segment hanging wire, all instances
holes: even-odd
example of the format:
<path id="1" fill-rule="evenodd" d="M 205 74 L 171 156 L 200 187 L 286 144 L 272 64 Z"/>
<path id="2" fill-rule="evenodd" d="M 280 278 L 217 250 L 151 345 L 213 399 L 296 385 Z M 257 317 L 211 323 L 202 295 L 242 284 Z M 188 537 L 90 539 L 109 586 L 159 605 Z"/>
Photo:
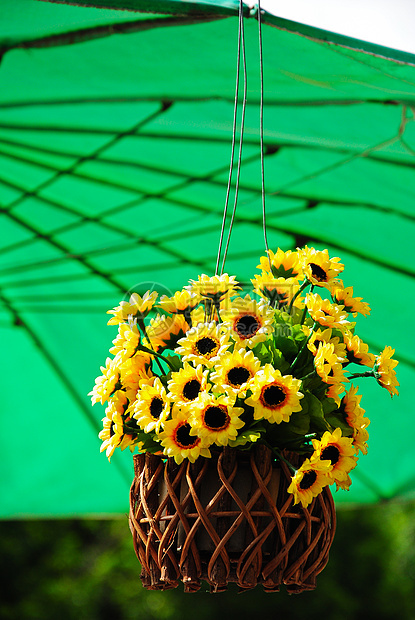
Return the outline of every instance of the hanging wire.
<path id="1" fill-rule="evenodd" d="M 232 137 L 231 158 L 226 197 L 225 202 L 221 231 L 218 250 L 215 274 L 216 276 L 218 274 L 220 258 L 222 250 L 223 239 L 228 207 L 232 176 L 233 172 L 234 157 L 236 137 L 237 114 L 239 91 L 241 44 L 243 25 L 243 0 L 240 0 L 239 9 L 238 43 L 237 59 L 236 78 L 234 109 L 233 124 Z"/>
<path id="2" fill-rule="evenodd" d="M 239 148 L 237 172 L 234 201 L 233 209 L 229 228 L 228 235 L 221 268 L 221 276 L 223 273 L 231 236 L 231 235 L 234 222 L 238 197 L 241 165 L 245 118 L 247 95 L 247 74 L 246 55 L 244 31 L 242 8 L 240 6 L 239 17 L 239 21 L 240 37 L 242 49 L 243 69 L 243 83 L 244 87 L 243 94 L 242 110 L 240 132 Z"/>
<path id="3" fill-rule="evenodd" d="M 266 222 L 265 191 L 264 157 L 263 123 L 264 93 L 263 61 L 262 44 L 262 33 L 261 10 L 260 0 L 258 0 L 258 11 L 257 15 L 258 23 L 259 52 L 260 72 L 260 139 L 261 161 L 261 186 L 262 208 L 263 230 L 265 247 L 268 258 L 270 270 L 272 273 L 272 268 L 268 243 L 267 237 Z"/>

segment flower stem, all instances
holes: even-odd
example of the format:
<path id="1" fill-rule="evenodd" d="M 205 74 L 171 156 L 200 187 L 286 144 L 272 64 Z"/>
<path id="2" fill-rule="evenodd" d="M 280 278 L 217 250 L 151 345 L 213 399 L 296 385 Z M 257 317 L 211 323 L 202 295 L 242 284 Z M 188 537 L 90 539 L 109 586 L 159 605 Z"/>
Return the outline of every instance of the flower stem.
<path id="1" fill-rule="evenodd" d="M 146 352 L 150 353 L 155 356 L 155 360 L 162 374 L 165 374 L 162 366 L 158 359 L 158 357 L 159 357 L 168 363 L 163 357 L 152 350 L 147 348 L 142 345 L 140 345 L 140 350 L 146 351 Z M 137 321 L 141 330 L 149 343 L 151 344 L 151 341 L 146 330 L 146 327 L 144 321 L 142 317 L 140 317 Z"/>
<path id="2" fill-rule="evenodd" d="M 354 379 L 360 377 L 375 377 L 375 374 L 373 370 L 372 371 L 368 371 L 363 373 L 358 373 L 348 376 L 349 380 L 352 379 Z"/>
<path id="3" fill-rule="evenodd" d="M 294 303 L 297 298 L 302 292 L 310 283 L 310 282 L 307 278 L 292 298 L 287 311 L 288 314 L 291 314 L 291 311 Z"/>
<path id="4" fill-rule="evenodd" d="M 151 349 L 143 345 L 139 344 L 137 348 L 137 349 L 150 354 L 154 356 L 155 357 L 161 371 L 164 376 L 165 372 L 160 363 L 157 358 L 159 358 L 165 362 L 172 370 L 174 370 L 174 366 L 169 362 L 169 360 L 160 354 L 157 353 Z"/>

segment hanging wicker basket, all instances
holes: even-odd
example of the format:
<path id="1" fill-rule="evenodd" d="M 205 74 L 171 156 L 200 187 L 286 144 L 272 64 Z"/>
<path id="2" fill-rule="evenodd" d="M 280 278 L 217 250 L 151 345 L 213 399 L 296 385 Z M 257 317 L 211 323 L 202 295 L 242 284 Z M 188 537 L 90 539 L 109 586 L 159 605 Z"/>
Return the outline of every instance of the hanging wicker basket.
<path id="1" fill-rule="evenodd" d="M 266 591 L 277 591 L 283 583 L 289 593 L 315 589 L 316 577 L 326 565 L 335 530 L 335 510 L 332 497 L 328 487 L 305 508 L 293 504 L 293 495 L 286 493 L 292 477 L 284 462 L 274 462 L 271 451 L 260 444 L 249 453 L 226 447 L 212 455 L 211 459 L 200 458 L 193 464 L 186 460 L 178 466 L 172 458 L 166 459 L 148 453 L 134 456 L 135 476 L 131 489 L 129 521 L 136 553 L 142 567 L 141 579 L 145 588 L 153 590 L 175 588 L 182 579 L 186 593 L 199 590 L 202 579 L 209 583 L 213 592 L 226 591 L 228 582 L 236 582 L 242 590 L 250 589 L 261 583 Z M 289 459 L 296 467 L 299 463 L 299 455 L 289 453 Z"/>

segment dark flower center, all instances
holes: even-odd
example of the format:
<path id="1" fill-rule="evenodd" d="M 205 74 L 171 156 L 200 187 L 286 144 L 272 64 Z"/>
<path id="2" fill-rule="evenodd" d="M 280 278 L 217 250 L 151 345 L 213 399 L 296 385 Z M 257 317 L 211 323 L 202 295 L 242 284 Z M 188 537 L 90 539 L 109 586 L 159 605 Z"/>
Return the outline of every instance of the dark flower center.
<path id="1" fill-rule="evenodd" d="M 234 328 L 238 335 L 242 338 L 248 338 L 253 335 L 259 330 L 260 326 L 258 322 L 257 317 L 254 315 L 245 314 L 236 321 Z"/>
<path id="2" fill-rule="evenodd" d="M 230 369 L 227 375 L 227 380 L 231 386 L 232 385 L 238 387 L 250 379 L 251 375 L 250 371 L 246 368 L 241 366 L 237 366 Z"/>
<path id="3" fill-rule="evenodd" d="M 192 379 L 185 384 L 183 388 L 183 395 L 186 400 L 192 400 L 196 399 L 199 394 L 201 385 L 199 381 L 195 379 Z"/>
<path id="4" fill-rule="evenodd" d="M 311 471 L 305 472 L 299 485 L 300 489 L 305 490 L 309 489 L 315 482 L 317 478 L 317 473 L 313 470 L 309 470 Z"/>
<path id="5" fill-rule="evenodd" d="M 333 445 L 329 445 L 322 450 L 320 458 L 322 460 L 330 460 L 331 464 L 334 465 L 337 463 L 340 457 L 340 453 L 339 449 L 335 446 Z"/>
<path id="6" fill-rule="evenodd" d="M 276 407 L 283 403 L 286 398 L 286 394 L 284 390 L 278 385 L 272 385 L 266 387 L 263 391 L 261 400 L 265 406 L 270 407 Z"/>
<path id="7" fill-rule="evenodd" d="M 160 397 L 156 397 L 152 399 L 150 406 L 150 414 L 154 419 L 158 419 L 160 415 L 162 412 L 164 404 L 162 399 Z"/>
<path id="8" fill-rule="evenodd" d="M 176 431 L 176 442 L 180 447 L 185 449 L 195 447 L 200 441 L 199 437 L 190 435 L 191 425 L 186 423 L 180 426 Z"/>
<path id="9" fill-rule="evenodd" d="M 225 407 L 215 406 L 209 406 L 206 410 L 204 416 L 205 425 L 210 429 L 216 431 L 226 428 L 228 425 L 230 420 Z"/>
<path id="10" fill-rule="evenodd" d="M 196 347 L 199 354 L 206 357 L 212 354 L 218 350 L 218 343 L 213 339 L 209 337 L 201 337 L 196 343 Z"/>
<path id="11" fill-rule="evenodd" d="M 110 438 L 114 436 L 115 434 L 115 424 L 113 421 L 110 426 Z"/>
<path id="12" fill-rule="evenodd" d="M 315 279 L 320 282 L 326 282 L 327 280 L 327 273 L 318 265 L 314 263 L 309 263 L 310 269 L 311 267 L 312 274 Z"/>

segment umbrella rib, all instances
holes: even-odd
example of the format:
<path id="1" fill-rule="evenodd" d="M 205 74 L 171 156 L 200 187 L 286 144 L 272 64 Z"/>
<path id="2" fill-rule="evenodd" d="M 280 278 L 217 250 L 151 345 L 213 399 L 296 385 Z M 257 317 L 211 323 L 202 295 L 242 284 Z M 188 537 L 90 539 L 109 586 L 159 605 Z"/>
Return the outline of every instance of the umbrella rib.
<path id="1" fill-rule="evenodd" d="M 148 96 L 85 97 L 81 98 L 45 100 L 44 99 L 0 102 L 0 110 L 12 108 L 53 106 L 68 105 L 78 105 L 94 103 L 127 103 L 160 102 L 160 95 L 146 95 Z M 385 99 L 368 98 L 362 99 L 332 99 L 312 100 L 308 99 L 302 100 L 283 100 L 267 98 L 267 106 L 284 107 L 314 107 L 337 106 L 359 105 L 363 104 L 388 105 L 414 105 L 414 99 L 393 98 L 385 100 Z M 196 103 L 210 101 L 224 101 L 229 103 L 233 103 L 233 98 L 222 95 L 209 95 L 197 97 L 190 95 L 182 95 L 169 96 L 168 99 L 174 103 Z M 255 106 L 259 105 L 260 100 L 250 97 L 250 105 Z"/>
<path id="2" fill-rule="evenodd" d="M 125 294 L 125 288 L 108 274 L 98 269 L 89 263 L 88 260 L 79 254 L 74 254 L 64 245 L 45 234 L 40 232 L 39 230 L 24 220 L 13 213 L 9 212 L 7 215 L 18 224 L 27 230 L 31 232 L 38 238 L 42 238 L 65 255 L 78 262 L 88 269 L 91 275 L 95 275 L 102 278 L 107 282 L 113 285 L 120 293 Z"/>
<path id="3" fill-rule="evenodd" d="M 283 149 L 300 148 L 306 150 L 351 154 L 357 155 L 363 152 L 346 146 L 325 145 L 320 142 L 315 144 L 292 140 L 286 141 L 264 136 L 264 142 L 266 147 L 274 152 Z M 193 135 L 185 135 L 174 133 L 166 134 L 150 132 L 141 132 L 130 137 L 138 139 L 144 138 L 154 140 L 180 141 L 228 144 L 230 139 L 225 136 Z M 82 156 L 69 151 L 58 150 L 0 137 L 0 143 L 25 149 L 33 152 L 49 154 L 56 156 L 80 159 Z M 128 166 L 152 170 L 178 176 L 188 176 L 179 171 L 152 166 L 142 162 L 137 162 L 100 156 L 98 161 L 117 166 Z M 379 154 L 373 157 L 370 153 L 364 158 L 388 164 L 413 168 L 413 163 L 396 159 L 385 157 Z M 16 127 L 0 124 L 0 129 L 21 129 L 26 131 L 39 130 L 37 126 L 29 127 L 20 126 Z M 114 135 L 116 131 L 85 130 L 80 133 L 106 135 Z M 258 140 L 244 136 L 244 143 L 253 146 L 257 146 Z M 61 128 L 56 130 L 70 134 L 78 132 L 76 128 Z M 414 153 L 409 146 L 401 140 L 408 152 L 413 156 Z M 4 150 L 3 154 L 12 157 L 18 158 L 19 156 Z M 38 165 L 43 164 L 27 160 Z M 50 131 L 56 131 L 52 127 Z M 44 131 L 49 131 L 46 127 Z"/>
<path id="4" fill-rule="evenodd" d="M 8 45 L 4 44 L 1 49 L 3 54 L 14 49 L 27 49 L 50 48 L 75 44 L 107 37 L 117 34 L 129 34 L 151 30 L 156 28 L 177 26 L 209 22 L 225 18 L 234 13 L 233 11 L 225 15 L 219 15 L 193 14 L 184 16 L 170 17 L 160 16 L 156 18 L 123 22 L 77 29 L 57 34 L 19 41 Z"/>
<path id="5" fill-rule="evenodd" d="M 337 46 L 327 46 L 320 42 L 318 42 L 319 45 L 325 47 L 325 49 L 329 49 L 332 53 L 345 57 L 354 62 L 361 64 L 382 75 L 389 78 L 402 84 L 407 84 L 411 86 L 415 86 L 415 83 L 409 80 L 406 80 L 398 76 L 389 73 L 385 71 L 379 67 L 373 65 L 369 62 L 360 57 L 358 58 L 353 56 L 348 53 L 344 47 L 341 48 Z"/>
<path id="6" fill-rule="evenodd" d="M 70 174 L 74 174 L 75 168 L 85 161 L 90 161 L 97 158 L 101 153 L 112 146 L 125 137 L 134 133 L 147 123 L 152 121 L 160 115 L 172 105 L 171 102 L 163 101 L 160 106 L 160 108 L 135 124 L 131 129 L 120 132 L 114 136 L 112 136 L 110 140 L 97 148 L 91 153 L 87 155 L 83 155 L 79 158 L 67 168 L 57 170 L 55 174 L 44 181 L 33 190 L 24 193 L 7 206 L 9 210 L 19 204 L 29 195 L 36 195 L 41 191 L 52 184 L 55 180 L 64 175 Z"/>

